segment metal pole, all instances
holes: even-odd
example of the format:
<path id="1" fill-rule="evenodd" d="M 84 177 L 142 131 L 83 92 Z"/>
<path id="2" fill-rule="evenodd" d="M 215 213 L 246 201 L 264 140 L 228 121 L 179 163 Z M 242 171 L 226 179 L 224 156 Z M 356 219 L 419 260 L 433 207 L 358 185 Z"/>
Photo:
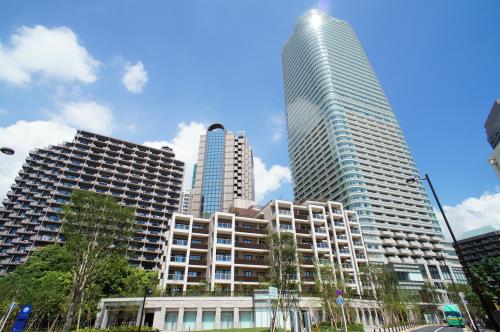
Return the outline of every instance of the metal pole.
<path id="1" fill-rule="evenodd" d="M 343 320 L 344 324 L 345 332 L 347 332 L 347 324 L 345 315 L 344 310 L 344 305 L 342 302 L 341 307 Z"/>
<path id="2" fill-rule="evenodd" d="M 6 323 L 7 322 L 10 315 L 13 309 L 16 305 L 16 303 L 14 302 L 9 305 L 9 308 L 6 314 L 1 326 L 0 327 L 0 332 L 3 331 L 4 328 Z"/>
<path id="3" fill-rule="evenodd" d="M 140 319 L 139 325 L 138 332 L 140 332 L 142 327 L 143 318 L 145 306 L 145 304 L 147 293 L 147 289 L 145 289 L 144 294 L 142 306 L 141 308 Z"/>
<path id="4" fill-rule="evenodd" d="M 459 293 L 459 296 L 463 304 L 468 315 L 470 320 L 472 321 L 473 320 L 469 311 L 467 307 L 467 305 L 464 300 L 463 293 Z"/>
<path id="5" fill-rule="evenodd" d="M 495 330 L 500 331 L 500 327 L 496 322 L 493 316 L 487 303 L 479 290 L 475 286 L 471 279 L 471 275 L 469 271 L 468 265 L 462 254 L 457 242 L 456 238 L 452 230 L 442 206 L 428 174 L 425 174 L 425 178 L 428 183 L 431 190 L 440 210 L 448 230 L 453 240 L 453 242 L 458 258 L 464 269 L 466 276 L 469 280 L 469 284 L 478 296 L 480 300 L 482 305 L 486 312 L 491 322 L 495 328 Z M 475 331 L 479 331 L 475 321 L 476 320 L 472 320 L 472 325 Z"/>

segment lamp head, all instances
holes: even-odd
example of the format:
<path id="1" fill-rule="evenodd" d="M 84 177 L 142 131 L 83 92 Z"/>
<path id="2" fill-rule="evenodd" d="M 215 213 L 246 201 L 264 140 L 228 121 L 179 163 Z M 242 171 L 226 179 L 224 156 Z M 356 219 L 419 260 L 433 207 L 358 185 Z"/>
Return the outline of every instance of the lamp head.
<path id="1" fill-rule="evenodd" d="M 407 178 L 406 181 L 407 184 L 410 184 L 416 182 L 416 179 L 414 178 Z"/>
<path id="2" fill-rule="evenodd" d="M 7 155 L 12 155 L 16 152 L 12 149 L 7 147 L 2 147 L 1 149 L 0 147 L 0 152 L 1 152 Z"/>

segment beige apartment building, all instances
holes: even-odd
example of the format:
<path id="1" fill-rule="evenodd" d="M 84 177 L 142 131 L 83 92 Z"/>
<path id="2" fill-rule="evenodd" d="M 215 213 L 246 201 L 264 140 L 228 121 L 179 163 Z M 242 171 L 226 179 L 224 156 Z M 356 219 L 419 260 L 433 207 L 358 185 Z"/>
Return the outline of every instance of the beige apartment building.
<path id="1" fill-rule="evenodd" d="M 369 285 L 362 285 L 358 276 L 360 266 L 367 263 L 367 256 L 356 212 L 344 210 L 342 204 L 334 202 L 318 202 L 308 201 L 302 204 L 278 200 L 273 200 L 261 209 L 234 209 L 230 212 L 216 212 L 209 219 L 194 217 L 190 215 L 174 214 L 168 230 L 160 276 L 160 286 L 174 294 L 188 292 L 197 285 L 207 283 L 211 292 L 216 290 L 226 293 L 251 293 L 256 289 L 262 288 L 261 282 L 265 277 L 269 269 L 267 258 L 266 239 L 269 232 L 290 232 L 295 236 L 299 257 L 300 271 L 297 271 L 297 278 L 303 283 L 303 292 L 314 293 L 314 260 L 340 267 L 340 275 L 346 287 L 359 295 L 362 288 Z"/>

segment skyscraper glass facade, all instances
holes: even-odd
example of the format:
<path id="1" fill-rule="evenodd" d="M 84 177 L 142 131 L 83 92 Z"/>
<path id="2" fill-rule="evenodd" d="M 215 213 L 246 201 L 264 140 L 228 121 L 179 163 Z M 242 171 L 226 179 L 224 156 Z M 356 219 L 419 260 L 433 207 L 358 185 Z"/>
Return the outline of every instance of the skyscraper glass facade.
<path id="1" fill-rule="evenodd" d="M 409 186 L 405 180 L 410 177 L 419 178 L 419 174 L 398 122 L 380 84 L 352 27 L 346 22 L 329 16 L 313 9 L 300 18 L 291 36 L 284 46 L 282 54 L 290 164 L 293 178 L 295 199 L 299 201 L 310 199 L 329 199 L 342 202 L 345 208 L 358 212 L 370 260 L 404 265 L 434 263 L 444 237 L 435 216 L 426 192 L 421 182 Z M 409 239 L 416 241 L 408 247 Z M 432 277 L 427 269 L 427 277 Z"/>
<path id="2" fill-rule="evenodd" d="M 207 141 L 205 153 L 205 165 L 203 177 L 202 196 L 202 215 L 215 213 L 220 210 L 222 199 L 223 173 L 224 169 L 224 153 L 225 133 L 224 129 L 217 128 L 207 132 Z"/>

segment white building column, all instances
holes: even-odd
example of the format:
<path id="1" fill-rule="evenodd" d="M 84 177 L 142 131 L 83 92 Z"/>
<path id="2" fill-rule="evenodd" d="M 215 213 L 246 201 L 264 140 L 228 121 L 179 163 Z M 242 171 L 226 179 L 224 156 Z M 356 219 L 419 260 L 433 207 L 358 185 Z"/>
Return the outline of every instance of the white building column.
<path id="1" fill-rule="evenodd" d="M 355 308 L 356 316 L 356 318 L 355 322 L 359 324 L 360 323 L 361 323 L 360 315 L 359 313 L 359 309 L 357 308 Z"/>
<path id="2" fill-rule="evenodd" d="M 203 311 L 201 307 L 197 308 L 196 322 L 195 327 L 196 330 L 201 330 L 202 328 L 202 315 Z"/>
<path id="3" fill-rule="evenodd" d="M 215 329 L 221 329 L 221 308 L 219 307 L 216 308 L 215 317 L 215 322 L 214 320 L 215 325 Z"/>
<path id="4" fill-rule="evenodd" d="M 374 311 L 374 315 L 375 325 L 378 326 L 380 325 L 380 322 L 377 310 L 375 309 Z"/>
<path id="5" fill-rule="evenodd" d="M 233 316 L 233 328 L 240 328 L 239 312 L 239 308 L 235 307 L 234 309 Z"/>
<path id="6" fill-rule="evenodd" d="M 183 324 L 184 308 L 182 307 L 180 307 L 178 312 L 177 323 L 177 331 L 182 331 L 183 329 Z"/>
<path id="7" fill-rule="evenodd" d="M 155 310 L 153 322 L 153 328 L 155 328 L 161 331 L 162 330 L 164 329 L 165 321 L 166 309 L 164 306 L 163 308 L 157 309 Z"/>

